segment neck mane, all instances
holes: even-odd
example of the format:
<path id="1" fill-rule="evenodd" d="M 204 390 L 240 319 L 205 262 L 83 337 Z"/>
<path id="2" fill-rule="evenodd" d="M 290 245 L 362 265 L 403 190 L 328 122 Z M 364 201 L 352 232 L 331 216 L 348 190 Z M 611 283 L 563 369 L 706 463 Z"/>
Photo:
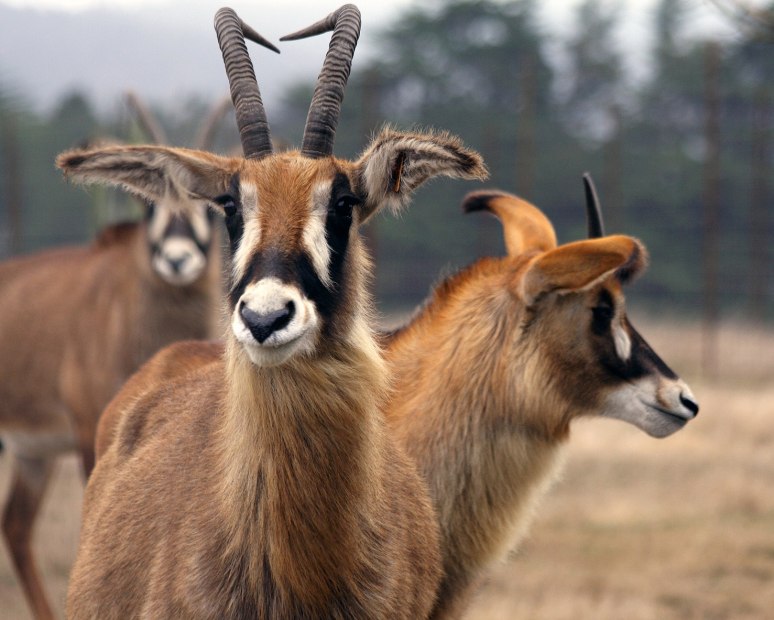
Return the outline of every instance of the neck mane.
<path id="1" fill-rule="evenodd" d="M 470 567 L 484 565 L 509 550 L 526 529 L 533 504 L 553 478 L 558 451 L 566 436 L 562 406 L 533 386 L 540 370 L 539 358 L 521 332 L 528 318 L 524 307 L 513 295 L 510 284 L 526 261 L 504 258 L 483 259 L 441 284 L 418 315 L 390 342 L 387 357 L 398 391 L 388 406 L 388 421 L 427 481 L 440 520 L 445 573 L 441 597 L 467 582 Z"/>
<path id="2" fill-rule="evenodd" d="M 357 571 L 354 561 L 364 544 L 357 536 L 363 519 L 368 519 L 371 496 L 379 493 L 379 481 L 372 475 L 380 459 L 382 431 L 377 413 L 385 393 L 385 375 L 382 361 L 369 333 L 364 346 L 339 345 L 319 357 L 294 359 L 276 367 L 256 367 L 233 337 L 229 336 L 226 349 L 226 390 L 224 414 L 218 433 L 218 456 L 222 473 L 220 495 L 234 553 L 254 552 L 246 559 L 248 578 L 255 589 L 275 588 L 311 605 L 323 605 L 336 595 L 337 586 Z"/>

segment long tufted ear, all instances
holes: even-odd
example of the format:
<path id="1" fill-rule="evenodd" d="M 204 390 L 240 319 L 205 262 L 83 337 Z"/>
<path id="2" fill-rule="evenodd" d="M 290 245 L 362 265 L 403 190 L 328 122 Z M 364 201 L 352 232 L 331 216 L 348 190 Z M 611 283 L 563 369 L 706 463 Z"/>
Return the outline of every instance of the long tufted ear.
<path id="1" fill-rule="evenodd" d="M 628 281 L 643 271 L 647 263 L 647 254 L 643 245 L 637 240 L 627 236 L 617 235 L 567 244 L 540 255 L 533 260 L 521 278 L 520 289 L 524 302 L 531 305 L 540 294 L 551 292 L 561 293 L 578 292 L 589 289 L 608 278 L 615 277 L 622 282 Z"/>
<path id="2" fill-rule="evenodd" d="M 483 180 L 489 175 L 482 158 L 476 151 L 465 148 L 459 139 L 447 133 L 427 133 L 399 132 L 385 128 L 372 142 L 355 164 L 358 192 L 363 199 L 361 217 L 362 222 L 378 209 L 386 207 L 397 210 L 407 203 L 415 189 L 430 178 L 441 175 L 454 178 Z"/>
<path id="3" fill-rule="evenodd" d="M 464 212 L 487 211 L 496 216 L 502 223 L 507 254 L 513 256 L 532 251 L 541 251 L 546 252 L 556 247 L 557 241 L 554 229 L 547 217 L 536 207 L 530 203 L 518 197 L 508 193 L 495 190 L 485 191 L 470 192 L 463 200 L 462 207 Z"/>
<path id="4" fill-rule="evenodd" d="M 238 168 L 239 160 L 221 157 L 204 152 L 186 149 L 154 146 L 110 146 L 95 149 L 66 151 L 57 157 L 56 165 L 63 170 L 66 177 L 85 184 L 103 184 L 121 187 L 143 199 L 155 202 L 163 200 L 172 205 L 187 199 L 210 201 L 227 191 L 231 178 Z"/>

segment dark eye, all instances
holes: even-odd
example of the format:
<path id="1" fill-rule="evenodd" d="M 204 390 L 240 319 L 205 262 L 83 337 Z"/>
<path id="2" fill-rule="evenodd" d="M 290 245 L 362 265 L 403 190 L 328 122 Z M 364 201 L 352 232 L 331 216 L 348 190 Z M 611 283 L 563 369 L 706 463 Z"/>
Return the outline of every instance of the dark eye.
<path id="1" fill-rule="evenodd" d="M 146 209 L 145 216 L 147 220 L 151 220 L 154 216 L 156 207 L 155 203 L 151 202 L 152 201 L 147 201 L 146 204 Z"/>
<path id="2" fill-rule="evenodd" d="M 226 217 L 231 217 L 236 214 L 238 209 L 236 203 L 234 199 L 231 195 L 225 194 L 227 195 L 218 196 L 212 200 L 221 207 L 225 213 Z"/>
<path id="3" fill-rule="evenodd" d="M 613 307 L 604 303 L 603 305 L 599 305 L 592 308 L 593 323 L 593 327 L 596 332 L 604 331 L 609 327 L 615 313 L 615 311 Z"/>
<path id="4" fill-rule="evenodd" d="M 345 194 L 338 197 L 333 205 L 333 213 L 338 217 L 347 218 L 351 217 L 352 211 L 355 205 L 359 204 L 360 200 L 355 196 L 351 194 Z"/>

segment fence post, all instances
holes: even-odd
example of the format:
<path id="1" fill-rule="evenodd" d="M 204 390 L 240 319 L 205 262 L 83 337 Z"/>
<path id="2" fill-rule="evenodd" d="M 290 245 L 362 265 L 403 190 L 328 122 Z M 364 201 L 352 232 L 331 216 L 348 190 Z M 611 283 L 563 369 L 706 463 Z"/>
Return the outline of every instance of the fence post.
<path id="1" fill-rule="evenodd" d="M 705 377 L 711 378 L 717 375 L 718 343 L 718 322 L 719 316 L 718 293 L 719 223 L 720 189 L 720 138 L 719 115 L 719 80 L 720 48 L 716 42 L 708 42 L 704 49 L 705 109 L 705 125 L 704 130 L 705 142 L 703 214 L 702 253 L 703 277 L 703 288 L 702 370 Z"/>

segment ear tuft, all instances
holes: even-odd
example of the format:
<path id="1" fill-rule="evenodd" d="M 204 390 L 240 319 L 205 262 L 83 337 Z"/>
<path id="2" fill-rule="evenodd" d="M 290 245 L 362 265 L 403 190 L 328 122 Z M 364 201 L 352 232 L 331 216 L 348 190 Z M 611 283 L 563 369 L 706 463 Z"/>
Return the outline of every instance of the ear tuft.
<path id="1" fill-rule="evenodd" d="M 648 255 L 647 251 L 642 243 L 635 239 L 635 245 L 626 263 L 617 270 L 615 274 L 616 278 L 623 284 L 627 284 L 635 280 L 640 274 L 644 272 L 648 265 Z"/>
<path id="2" fill-rule="evenodd" d="M 80 166 L 86 161 L 86 157 L 79 151 L 69 151 L 60 154 L 56 159 L 56 166 L 61 169 L 67 175 L 71 170 Z"/>
<path id="3" fill-rule="evenodd" d="M 545 252 L 555 248 L 557 244 L 556 235 L 551 223 L 545 215 L 536 207 L 530 203 L 514 195 L 496 190 L 470 192 L 463 200 L 462 207 L 464 212 L 485 211 L 493 214 L 502 222 L 506 248 L 508 256 L 515 256 L 527 252 L 538 251 Z"/>

